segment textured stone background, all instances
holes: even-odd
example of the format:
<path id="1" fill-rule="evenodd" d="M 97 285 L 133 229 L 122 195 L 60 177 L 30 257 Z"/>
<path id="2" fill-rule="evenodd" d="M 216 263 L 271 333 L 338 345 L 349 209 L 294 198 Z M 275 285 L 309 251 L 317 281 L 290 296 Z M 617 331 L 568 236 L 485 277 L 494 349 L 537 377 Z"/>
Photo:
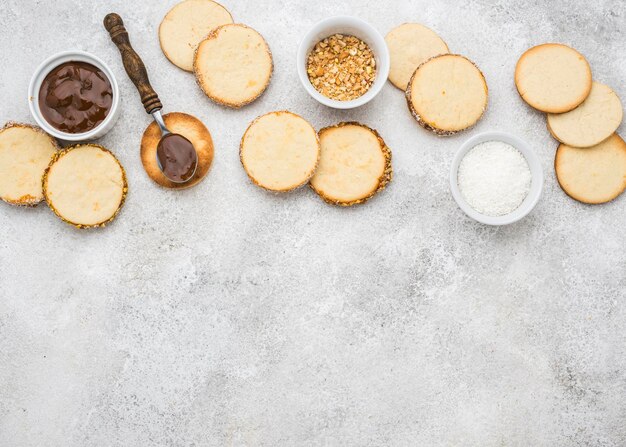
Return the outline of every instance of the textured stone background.
<path id="1" fill-rule="evenodd" d="M 50 54 L 67 49 L 89 50 L 111 64 L 123 93 L 123 112 L 115 129 L 98 142 L 112 149 L 127 169 L 131 193 L 118 219 L 104 230 L 77 231 L 58 220 L 44 204 L 32 210 L 0 205 L 0 446 L 217 446 L 230 445 L 491 446 L 626 446 L 626 195 L 605 206 L 584 206 L 568 198 L 558 187 L 552 166 L 556 144 L 546 131 L 544 117 L 521 102 L 512 83 L 516 58 L 529 46 L 550 40 L 574 45 L 590 60 L 595 79 L 609 84 L 626 100 L 626 4 L 622 1 L 554 2 L 294 0 L 223 1 L 236 18 L 264 34 L 275 55 L 275 76 L 262 99 L 237 112 L 217 106 L 203 96 L 190 75 L 169 64 L 158 47 L 157 24 L 175 1 L 45 1 L 1 0 L 0 119 L 31 122 L 26 101 L 27 84 L 36 66 Z M 438 31 L 453 50 L 471 58 L 483 69 L 490 88 L 489 110 L 475 129 L 451 138 L 436 138 L 417 126 L 408 113 L 401 93 L 389 84 L 371 104 L 354 111 L 332 111 L 311 100 L 298 83 L 294 62 L 299 39 L 312 23 L 334 14 L 352 14 L 366 19 L 383 33 L 406 20 L 424 23 Z M 288 195 L 274 196 L 251 185 L 238 161 L 238 142 L 248 123 L 257 115 L 277 109 L 292 109 L 319 127 L 343 120 L 358 120 L 378 129 L 393 151 L 395 178 L 388 189 L 364 206 L 346 209 L 327 206 L 307 187 Z M 540 156 L 546 175 L 545 194 L 532 215 L 506 228 L 487 227 L 471 221 L 458 209 L 448 190 L 448 169 L 456 148 L 472 134 L 493 129 L 507 130 L 528 140 Z M 149 122 L 100 21 L 110 10 L 121 13 L 167 110 L 194 113 L 210 127 L 216 146 L 215 164 L 206 180 L 190 191 L 176 192 L 160 189 L 146 177 L 137 155 L 141 133 Z"/>

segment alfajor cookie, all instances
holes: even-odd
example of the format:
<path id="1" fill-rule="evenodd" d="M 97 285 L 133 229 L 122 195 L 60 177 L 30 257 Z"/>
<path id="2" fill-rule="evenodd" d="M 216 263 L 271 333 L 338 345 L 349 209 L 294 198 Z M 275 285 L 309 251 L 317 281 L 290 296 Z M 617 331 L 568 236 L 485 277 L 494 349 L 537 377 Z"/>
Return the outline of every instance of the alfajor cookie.
<path id="1" fill-rule="evenodd" d="M 610 87 L 597 82 L 593 82 L 591 92 L 584 102 L 571 111 L 559 114 L 547 114 L 547 123 L 550 133 L 559 141 L 572 147 L 588 147 L 596 145 L 612 135 L 618 129 L 623 117 L 623 111 L 620 99 Z"/>
<path id="2" fill-rule="evenodd" d="M 589 94 L 592 86 L 592 78 L 590 66 L 584 57 L 574 49 L 562 44 L 549 43 L 536 46 L 531 48 L 522 54 L 517 64 L 515 72 L 515 83 L 520 96 L 530 105 L 538 110 L 549 113 L 562 113 L 567 112 L 575 108 L 585 100 Z"/>
<path id="3" fill-rule="evenodd" d="M 448 47 L 444 41 L 433 31 L 429 28 L 423 25 L 415 23 L 405 23 L 393 29 L 386 35 L 385 40 L 389 49 L 390 57 L 390 69 L 388 78 L 391 83 L 398 88 L 405 91 L 408 83 L 417 67 L 430 58 L 442 54 L 450 53 Z"/>
<path id="4" fill-rule="evenodd" d="M 222 26 L 212 31 L 207 38 L 200 43 L 196 51 L 194 62 L 194 71 L 198 83 L 206 95 L 214 101 L 220 104 L 235 108 L 246 105 L 258 98 L 265 90 L 269 84 L 273 69 L 273 63 L 270 49 L 261 35 L 253 29 L 241 24 L 231 24 Z"/>
<path id="5" fill-rule="evenodd" d="M 42 177 L 51 159 L 58 149 L 56 140 L 37 127 L 25 124 L 9 123 L 0 130 L 0 198 L 10 204 L 30 206 L 36 205 L 43 200 Z"/>
<path id="6" fill-rule="evenodd" d="M 233 23 L 233 19 L 230 13 L 220 4 L 211 0 L 185 0 L 174 6 L 164 17 L 159 28 L 159 41 L 163 52 L 170 62 L 182 69 L 188 71 L 193 71 L 193 65 L 194 53 L 199 43 L 214 29 L 222 25 Z"/>
<path id="7" fill-rule="evenodd" d="M 341 206 L 349 206 L 363 203 L 385 188 L 392 178 L 391 151 L 377 132 L 362 124 L 353 122 L 344 122 L 333 126 L 324 128 L 319 131 L 321 150 L 320 162 L 318 168 L 310 182 L 310 186 L 322 199 L 328 203 Z"/>
<path id="8" fill-rule="evenodd" d="M 618 134 L 614 134 L 597 145 L 586 148 L 577 148 L 562 144 L 557 149 L 555 160 L 555 169 L 557 178 L 561 187 L 570 197 L 581 202 L 591 204 L 598 204 L 608 202 L 614 199 L 622 193 L 626 187 L 626 143 Z"/>
<path id="9" fill-rule="evenodd" d="M 320 153 L 320 144 L 315 130 L 312 125 L 301 117 L 288 111 L 279 111 L 262 115 L 253 121 L 243 135 L 240 146 L 240 159 L 245 171 L 254 184 L 268 190 L 276 192 L 286 192 L 297 188 L 303 185 L 311 178 L 318 164 Z"/>
<path id="10" fill-rule="evenodd" d="M 406 96 L 408 107 L 414 117 L 421 126 L 439 135 L 450 135 L 472 127 L 482 116 L 487 107 L 488 97 L 488 88 L 484 77 L 482 73 L 473 62 L 461 55 L 443 54 L 432 58 L 421 64 L 415 71 L 407 87 Z"/>
<path id="11" fill-rule="evenodd" d="M 67 223 L 79 228 L 101 227 L 112 221 L 120 210 L 125 200 L 128 188 L 124 169 L 115 156 L 108 150 L 96 144 L 83 144 L 66 148 L 56 153 L 45 172 L 43 178 L 43 190 L 44 196 L 49 206 L 57 216 Z"/>

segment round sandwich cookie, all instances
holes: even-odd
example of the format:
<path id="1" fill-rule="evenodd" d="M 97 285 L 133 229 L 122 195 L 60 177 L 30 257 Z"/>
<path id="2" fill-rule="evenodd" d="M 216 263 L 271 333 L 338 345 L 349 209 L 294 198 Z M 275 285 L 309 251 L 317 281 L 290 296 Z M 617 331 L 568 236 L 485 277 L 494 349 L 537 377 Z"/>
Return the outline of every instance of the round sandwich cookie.
<path id="1" fill-rule="evenodd" d="M 557 149 L 555 160 L 555 169 L 558 182 L 566 194 L 578 201 L 589 204 L 599 204 L 611 201 L 621 194 L 626 187 L 626 143 L 619 135 L 614 134 L 595 146 L 584 148 L 577 148 L 562 144 Z"/>
<path id="2" fill-rule="evenodd" d="M 243 135 L 240 147 L 240 158 L 245 171 L 254 184 L 270 191 L 279 192 L 291 191 L 307 183 L 317 168 L 320 152 L 320 143 L 316 132 L 312 125 L 300 116 L 287 111 L 277 111 L 260 116 L 252 122 Z"/>
<path id="3" fill-rule="evenodd" d="M 211 32 L 199 45 L 195 53 L 194 70 L 198 84 L 207 96 L 217 103 L 234 108 L 238 108 L 250 103 L 259 97 L 265 90 L 269 84 L 273 69 L 273 63 L 270 49 L 261 35 L 253 29 L 241 24 L 232 24 L 219 27 Z"/>
<path id="4" fill-rule="evenodd" d="M 448 47 L 444 41 L 433 31 L 429 28 L 423 25 L 415 23 L 406 23 L 394 28 L 386 35 L 385 40 L 389 49 L 390 57 L 390 64 L 389 79 L 392 84 L 401 90 L 405 91 L 412 76 L 417 67 L 430 58 L 442 54 L 450 53 Z"/>
<path id="5" fill-rule="evenodd" d="M 234 23 L 230 13 L 220 4 L 211 0 L 185 0 L 174 6 L 165 16 L 159 27 L 159 39 L 161 48 L 168 60 L 178 67 L 189 72 L 193 71 L 193 65 L 194 53 L 199 43 L 214 29 L 222 25 Z"/>
<path id="6" fill-rule="evenodd" d="M 26 124 L 12 123 L 7 123 L 4 128 L 0 129 L 0 198 L 6 202 L 15 205 L 32 206 L 36 205 L 43 200 L 42 179 L 44 172 L 58 148 L 57 142 L 40 128 Z"/>
<path id="7" fill-rule="evenodd" d="M 157 160 L 157 148 L 162 136 L 159 128 L 156 122 L 152 122 L 143 133 L 140 148 L 141 161 L 146 172 L 151 179 L 161 186 L 173 189 L 184 189 L 194 186 L 204 179 L 210 169 L 214 155 L 214 146 L 210 132 L 202 122 L 193 116 L 178 112 L 172 112 L 162 116 L 166 126 L 171 133 L 180 134 L 192 143 L 197 154 L 197 166 L 194 175 L 184 183 L 176 183 L 169 180 L 159 168 Z"/>
<path id="8" fill-rule="evenodd" d="M 108 150 L 101 146 L 93 144 L 82 144 L 63 149 L 55 154 L 43 177 L 43 190 L 46 201 L 54 213 L 64 221 L 78 228 L 102 227 L 113 220 L 123 205 L 128 189 L 125 171 L 115 156 Z"/>
<path id="9" fill-rule="evenodd" d="M 408 107 L 414 117 L 421 126 L 441 136 L 451 135 L 469 128 L 476 124 L 486 109 L 488 101 L 488 89 L 485 78 L 482 73 L 473 62 L 461 55 L 449 54 L 444 54 L 432 58 L 421 64 L 415 71 L 407 87 L 406 96 Z"/>
<path id="10" fill-rule="evenodd" d="M 319 135 L 321 147 L 321 154 L 319 166 L 310 183 L 311 188 L 324 200 L 328 203 L 341 206 L 349 206 L 363 203 L 385 188 L 392 178 L 391 151 L 377 132 L 362 124 L 353 122 L 344 122 L 320 130 Z"/>
<path id="11" fill-rule="evenodd" d="M 547 123 L 550 133 L 559 141 L 567 145 L 575 147 L 590 147 L 598 144 L 613 134 L 619 126 L 623 117 L 623 111 L 620 99 L 610 87 L 597 82 L 593 82 L 591 92 L 584 102 L 571 111 L 560 114 L 547 114 Z"/>
<path id="12" fill-rule="evenodd" d="M 535 109 L 549 113 L 562 113 L 567 112 L 575 108 L 585 100 L 589 94 L 592 86 L 592 76 L 590 66 L 584 57 L 574 49 L 562 44 L 549 43 L 533 47 L 523 53 L 517 64 L 515 72 L 515 84 L 522 99 Z"/>

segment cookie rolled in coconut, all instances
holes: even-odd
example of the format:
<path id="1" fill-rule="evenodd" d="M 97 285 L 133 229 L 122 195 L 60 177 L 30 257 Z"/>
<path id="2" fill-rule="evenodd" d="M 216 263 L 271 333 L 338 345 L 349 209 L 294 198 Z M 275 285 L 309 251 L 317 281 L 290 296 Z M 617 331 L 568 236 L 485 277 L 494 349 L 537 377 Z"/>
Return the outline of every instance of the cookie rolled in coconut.
<path id="1" fill-rule="evenodd" d="M 618 129 L 623 117 L 623 111 L 621 101 L 611 88 L 598 82 L 593 82 L 591 92 L 584 102 L 574 109 L 568 112 L 560 114 L 547 114 L 547 121 L 548 129 L 555 138 L 564 144 L 575 147 L 588 147 L 596 145 L 612 135 Z"/>
<path id="2" fill-rule="evenodd" d="M 43 177 L 43 190 L 46 201 L 55 214 L 64 221 L 78 228 L 86 228 L 103 226 L 113 220 L 118 213 L 124 203 L 127 191 L 127 183 L 124 169 L 114 155 L 103 147 L 93 144 L 85 144 L 70 147 L 57 152 L 53 158 Z"/>
<path id="3" fill-rule="evenodd" d="M 549 113 L 562 113 L 567 112 L 575 108 L 585 100 L 589 94 L 592 86 L 592 76 L 589 64 L 581 54 L 572 48 L 561 44 L 550 43 L 536 46 L 531 48 L 522 54 L 517 64 L 515 72 L 515 84 L 522 99 L 535 109 Z"/>
<path id="4" fill-rule="evenodd" d="M 308 122 L 298 115 L 285 111 L 267 113 L 254 120 L 243 135 L 240 147 L 240 159 L 247 174 L 254 184 L 268 190 L 278 192 L 286 192 L 297 188 L 303 185 L 311 178 L 317 166 L 320 154 L 320 144 L 314 128 Z"/>
<path id="5" fill-rule="evenodd" d="M 564 192 L 574 199 L 587 204 L 598 204 L 608 202 L 619 196 L 626 187 L 626 143 L 619 135 L 614 134 L 597 145 L 586 148 L 577 148 L 562 144 L 557 149 L 555 160 L 555 168 L 557 179 Z"/>
<path id="6" fill-rule="evenodd" d="M 407 87 L 406 96 L 408 107 L 415 119 L 425 128 L 439 135 L 450 135 L 467 129 L 476 124 L 486 110 L 488 99 L 488 89 L 484 76 L 473 62 L 461 55 L 447 54 L 433 57 L 422 64 L 416 69 Z"/>
<path id="7" fill-rule="evenodd" d="M 166 126 L 170 132 L 181 135 L 192 143 L 197 154 L 198 161 L 195 173 L 190 179 L 183 183 L 175 183 L 168 179 L 160 169 L 157 160 L 157 148 L 162 136 L 161 131 L 156 122 L 152 122 L 146 129 L 142 137 L 140 149 L 141 161 L 146 172 L 151 179 L 161 186 L 173 189 L 184 189 L 194 186 L 204 179 L 211 167 L 214 155 L 214 147 L 211 134 L 204 124 L 193 116 L 178 112 L 171 112 L 162 116 Z"/>
<path id="8" fill-rule="evenodd" d="M 9 123 L 0 130 L 0 198 L 8 203 L 16 205 L 34 206 L 43 200 L 42 179 L 44 172 L 58 148 L 57 142 L 40 128 L 25 124 Z"/>
<path id="9" fill-rule="evenodd" d="M 345 122 L 319 130 L 321 149 L 320 163 L 317 170 L 310 182 L 311 188 L 326 202 L 334 205 L 347 206 L 363 203 L 385 188 L 392 178 L 391 151 L 377 132 L 362 124 L 350 122 Z"/>
<path id="10" fill-rule="evenodd" d="M 178 67 L 189 72 L 193 71 L 193 65 L 194 53 L 199 43 L 214 29 L 222 25 L 233 23 L 232 15 L 220 4 L 211 0 L 185 0 L 174 6 L 165 16 L 159 28 L 159 37 L 161 48 L 168 60 Z"/>
<path id="11" fill-rule="evenodd" d="M 270 49 L 261 35 L 253 29 L 241 24 L 232 24 L 219 27 L 211 32 L 199 45 L 195 53 L 194 70 L 198 84 L 207 96 L 214 101 L 220 104 L 235 108 L 246 105 L 258 98 L 265 90 L 269 84 L 273 69 L 273 63 Z"/>
<path id="12" fill-rule="evenodd" d="M 390 57 L 390 64 L 389 79 L 392 84 L 401 90 L 405 91 L 412 75 L 419 65 L 432 57 L 442 54 L 450 53 L 448 47 L 444 41 L 433 31 L 429 28 L 420 24 L 414 23 L 405 23 L 393 29 L 386 35 L 385 40 L 389 49 Z"/>

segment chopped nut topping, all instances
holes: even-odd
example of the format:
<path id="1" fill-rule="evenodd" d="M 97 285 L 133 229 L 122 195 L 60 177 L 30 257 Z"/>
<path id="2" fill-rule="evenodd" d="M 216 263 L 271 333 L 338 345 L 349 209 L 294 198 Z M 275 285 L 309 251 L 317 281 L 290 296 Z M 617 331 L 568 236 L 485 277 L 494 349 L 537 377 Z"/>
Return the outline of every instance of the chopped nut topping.
<path id="1" fill-rule="evenodd" d="M 353 100 L 365 94 L 371 87 L 376 77 L 376 62 L 372 51 L 366 43 L 353 36 L 338 34 L 334 34 L 316 44 L 308 56 L 307 65 L 308 78 L 316 90 L 328 98 L 343 101 Z"/>

